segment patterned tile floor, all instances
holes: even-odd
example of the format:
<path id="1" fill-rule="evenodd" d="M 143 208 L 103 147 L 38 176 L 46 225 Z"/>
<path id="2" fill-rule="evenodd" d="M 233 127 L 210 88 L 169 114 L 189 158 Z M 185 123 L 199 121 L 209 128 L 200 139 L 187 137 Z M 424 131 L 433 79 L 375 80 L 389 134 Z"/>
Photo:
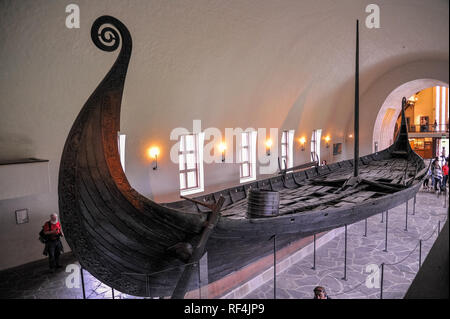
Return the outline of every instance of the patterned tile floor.
<path id="1" fill-rule="evenodd" d="M 444 208 L 445 195 L 438 197 L 432 193 L 420 191 L 417 196 L 415 215 L 413 215 L 413 200 L 409 200 L 408 231 L 404 231 L 406 223 L 406 203 L 388 211 L 388 251 L 384 252 L 385 245 L 386 215 L 382 218 L 381 214 L 369 218 L 367 222 L 367 237 L 363 237 L 365 230 L 365 222 L 361 221 L 348 227 L 347 236 L 347 280 L 343 280 L 344 272 L 344 246 L 345 238 L 343 233 L 321 247 L 316 252 L 316 270 L 311 269 L 313 264 L 313 255 L 308 256 L 276 276 L 276 298 L 281 299 L 309 299 L 313 297 L 313 288 L 319 285 L 325 287 L 330 297 L 334 299 L 373 299 L 380 298 L 379 277 L 375 276 L 381 273 L 381 263 L 385 262 L 383 286 L 383 299 L 396 299 L 403 298 L 415 276 L 419 266 L 419 239 L 422 239 L 422 264 L 437 237 L 439 220 L 441 229 L 447 217 L 448 208 Z M 274 298 L 274 283 L 273 279 L 248 294 L 244 298 L 259 299 L 267 299 Z M 374 267 L 372 270 L 365 267 Z"/>
<path id="2" fill-rule="evenodd" d="M 24 267 L 20 267 L 0 272 L 0 299 L 82 299 L 83 295 L 81 281 L 79 274 L 79 264 L 71 254 L 66 254 L 61 259 L 61 263 L 66 266 L 53 273 L 49 271 L 47 261 L 41 261 L 32 264 L 28 264 Z M 91 299 L 112 299 L 112 292 L 111 288 L 100 282 L 86 271 L 83 271 L 84 275 L 85 289 L 86 298 Z M 130 298 L 135 299 L 136 297 L 120 293 L 115 290 L 114 297 L 120 299 Z"/>
<path id="3" fill-rule="evenodd" d="M 443 207 L 444 197 L 437 198 L 433 193 L 420 192 L 417 196 L 416 214 L 412 216 L 412 199 L 409 204 L 408 231 L 404 232 L 405 222 L 405 204 L 389 211 L 388 253 L 383 252 L 384 246 L 385 223 L 381 223 L 381 214 L 368 219 L 368 236 L 364 238 L 364 220 L 348 227 L 347 281 L 343 281 L 344 249 L 344 235 L 340 235 L 316 251 L 316 270 L 312 270 L 312 256 L 308 256 L 277 276 L 277 298 L 311 298 L 313 287 L 317 285 L 325 286 L 331 298 L 379 298 L 380 288 L 366 288 L 365 281 L 368 275 L 365 271 L 368 264 L 394 263 L 406 257 L 417 244 L 420 238 L 425 239 L 431 235 L 430 239 L 424 242 L 422 248 L 423 260 L 434 242 L 437 232 L 436 227 L 440 219 L 442 227 L 447 215 L 447 209 Z M 0 272 L 0 298 L 51 299 L 68 299 L 83 298 L 80 280 L 76 276 L 79 263 L 68 253 L 62 259 L 64 267 L 53 273 L 49 272 L 46 260 L 40 261 Z M 418 269 L 418 247 L 405 261 L 393 266 L 386 266 L 384 284 L 384 298 L 403 298 Z M 85 293 L 87 299 L 112 299 L 112 289 L 101 283 L 84 270 Z M 248 294 L 245 298 L 273 298 L 273 280 Z M 118 299 L 139 298 L 114 291 L 114 297 Z"/>

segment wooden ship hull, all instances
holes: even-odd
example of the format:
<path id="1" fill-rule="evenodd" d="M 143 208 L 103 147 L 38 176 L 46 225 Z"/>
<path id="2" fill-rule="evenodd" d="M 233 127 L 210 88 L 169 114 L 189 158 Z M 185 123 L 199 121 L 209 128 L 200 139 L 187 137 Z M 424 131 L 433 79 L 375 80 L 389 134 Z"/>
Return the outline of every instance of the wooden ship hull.
<path id="1" fill-rule="evenodd" d="M 396 206 L 415 196 L 427 169 L 422 159 L 409 146 L 403 109 L 401 130 L 394 144 L 387 150 L 358 158 L 359 176 L 352 178 L 355 163 L 351 160 L 299 170 L 281 171 L 278 175 L 210 194 L 171 203 L 159 204 L 141 195 L 130 186 L 121 166 L 117 142 L 117 133 L 120 129 L 120 112 L 123 89 L 132 47 L 131 37 L 126 27 L 118 20 L 108 15 L 97 19 L 92 26 L 91 37 L 97 47 L 108 52 L 116 50 L 122 41 L 120 52 L 114 65 L 84 105 L 70 131 L 62 154 L 59 176 L 59 210 L 65 237 L 74 254 L 84 268 L 101 281 L 119 291 L 136 296 L 183 296 L 186 291 L 197 287 L 198 273 L 193 271 L 191 266 L 206 250 L 208 254 L 208 282 L 213 282 L 273 252 L 273 236 L 276 236 L 277 249 L 306 236 L 354 223 Z M 249 191 L 260 189 L 277 191 L 280 198 L 277 216 L 254 218 L 247 215 L 247 198 Z"/>

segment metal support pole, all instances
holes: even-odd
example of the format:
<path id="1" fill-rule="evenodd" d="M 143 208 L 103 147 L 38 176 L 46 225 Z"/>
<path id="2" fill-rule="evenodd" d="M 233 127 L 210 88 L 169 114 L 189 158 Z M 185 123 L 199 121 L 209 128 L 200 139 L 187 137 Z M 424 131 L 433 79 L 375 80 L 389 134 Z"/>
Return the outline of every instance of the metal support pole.
<path id="1" fill-rule="evenodd" d="M 208 299 L 208 286 L 207 288 L 208 282 L 208 252 L 205 252 L 198 262 L 199 287 L 199 299 Z"/>
<path id="2" fill-rule="evenodd" d="M 416 195 L 414 196 L 413 207 L 413 214 L 411 215 L 415 215 L 416 201 Z"/>
<path id="3" fill-rule="evenodd" d="M 115 299 L 114 290 L 112 287 L 112 299 Z"/>
<path id="4" fill-rule="evenodd" d="M 383 299 L 383 289 L 384 273 L 384 263 L 382 263 L 381 266 L 381 272 L 380 289 L 380 299 Z"/>
<path id="5" fill-rule="evenodd" d="M 440 231 L 440 219 L 438 222 L 438 229 L 436 230 L 438 230 L 437 234 L 439 235 Z"/>
<path id="6" fill-rule="evenodd" d="M 150 279 L 148 274 L 146 274 L 146 287 L 147 297 L 150 297 L 150 288 L 149 283 Z"/>
<path id="7" fill-rule="evenodd" d="M 444 208 L 448 207 L 447 206 L 446 201 L 447 203 L 447 186 L 445 189 L 445 195 Z M 447 209 L 447 220 L 450 216 L 450 209 Z M 450 186 L 450 181 L 449 183 L 449 188 Z"/>
<path id="8" fill-rule="evenodd" d="M 422 241 L 420 238 L 419 243 L 419 270 L 421 266 L 421 262 L 422 246 Z"/>
<path id="9" fill-rule="evenodd" d="M 404 231 L 408 231 L 408 199 L 406 202 L 406 207 L 405 218 L 406 216 L 405 221 L 405 227 Z"/>
<path id="10" fill-rule="evenodd" d="M 386 220 L 385 235 L 385 247 L 384 252 L 387 252 L 388 250 L 387 251 L 388 235 L 388 211 L 386 211 Z"/>
<path id="11" fill-rule="evenodd" d="M 81 281 L 82 285 L 83 299 L 86 299 L 85 288 L 84 280 L 83 269 L 84 268 L 80 267 Z"/>
<path id="12" fill-rule="evenodd" d="M 384 221 L 384 212 L 382 212 L 382 216 L 381 223 L 385 222 Z"/>
<path id="13" fill-rule="evenodd" d="M 365 220 L 365 230 L 364 237 L 367 237 L 367 217 Z"/>
<path id="14" fill-rule="evenodd" d="M 313 267 L 311 269 L 315 270 L 316 268 L 316 234 L 314 234 L 313 237 Z"/>
<path id="15" fill-rule="evenodd" d="M 274 299 L 276 299 L 276 235 L 273 236 L 274 240 Z"/>
<path id="16" fill-rule="evenodd" d="M 358 178 L 359 172 L 359 114 L 359 20 L 357 20 L 356 27 L 356 47 L 355 70 L 355 90 L 354 119 L 354 172 L 353 176 Z"/>
<path id="17" fill-rule="evenodd" d="M 445 186 L 444 193 L 444 208 L 448 207 L 447 206 L 447 187 L 448 186 L 444 185 Z"/>
<path id="18" fill-rule="evenodd" d="M 198 279 L 197 284 L 198 282 L 198 292 L 199 294 L 198 299 L 202 299 L 201 286 L 201 275 L 200 266 L 200 262 L 198 261 L 196 265 L 197 265 Z"/>
<path id="19" fill-rule="evenodd" d="M 345 244 L 344 251 L 344 277 L 341 279 L 346 280 L 347 280 L 347 275 L 346 271 L 347 265 L 347 225 L 345 225 L 345 237 L 344 246 Z"/>

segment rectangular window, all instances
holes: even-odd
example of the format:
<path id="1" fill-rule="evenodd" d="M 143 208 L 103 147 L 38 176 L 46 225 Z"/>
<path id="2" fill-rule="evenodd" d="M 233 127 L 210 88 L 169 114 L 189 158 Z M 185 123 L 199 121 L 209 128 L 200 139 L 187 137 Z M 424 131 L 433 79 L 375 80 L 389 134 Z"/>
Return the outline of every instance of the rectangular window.
<path id="1" fill-rule="evenodd" d="M 320 163 L 320 148 L 321 134 L 322 130 L 320 129 L 316 129 L 318 130 L 313 130 L 311 141 L 311 161 L 316 161 Z"/>
<path id="2" fill-rule="evenodd" d="M 251 181 L 256 179 L 256 137 L 257 131 L 252 131 L 250 132 L 244 132 L 241 134 L 240 149 L 240 183 Z"/>
<path id="3" fill-rule="evenodd" d="M 127 135 L 118 133 L 118 148 L 120 159 L 123 171 L 125 172 L 125 144 L 126 136 Z"/>
<path id="4" fill-rule="evenodd" d="M 294 130 L 290 130 L 288 131 L 284 131 L 282 132 L 281 145 L 281 167 L 282 169 L 291 168 L 293 165 L 293 144 Z"/>
<path id="5" fill-rule="evenodd" d="M 180 136 L 179 147 L 179 169 L 180 187 L 181 195 L 187 195 L 203 191 L 203 141 L 202 134 L 188 134 Z"/>

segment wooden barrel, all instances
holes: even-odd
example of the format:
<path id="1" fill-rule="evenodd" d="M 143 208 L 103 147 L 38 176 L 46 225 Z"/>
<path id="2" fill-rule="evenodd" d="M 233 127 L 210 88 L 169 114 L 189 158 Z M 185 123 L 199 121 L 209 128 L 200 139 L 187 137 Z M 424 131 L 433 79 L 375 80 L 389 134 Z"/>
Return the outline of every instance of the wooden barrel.
<path id="1" fill-rule="evenodd" d="M 250 189 L 248 195 L 248 201 L 247 218 L 261 218 L 277 216 L 279 212 L 279 193 L 275 191 Z"/>

